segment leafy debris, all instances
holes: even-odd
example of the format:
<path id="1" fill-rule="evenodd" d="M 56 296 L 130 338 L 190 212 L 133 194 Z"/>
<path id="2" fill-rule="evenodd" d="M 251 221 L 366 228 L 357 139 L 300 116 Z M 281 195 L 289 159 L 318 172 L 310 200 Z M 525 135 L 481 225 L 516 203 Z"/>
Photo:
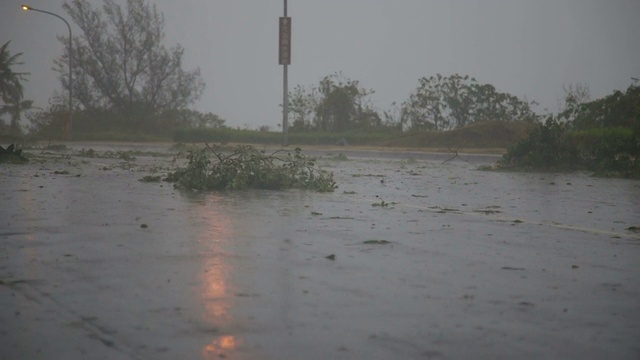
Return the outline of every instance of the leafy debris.
<path id="1" fill-rule="evenodd" d="M 28 159 L 22 155 L 22 149 L 17 149 L 15 145 L 11 143 L 6 149 L 0 145 L 0 163 L 22 164 L 28 162 Z"/>
<path id="2" fill-rule="evenodd" d="M 382 245 L 391 243 L 390 241 L 386 240 L 378 240 L 375 239 L 371 240 L 367 240 L 363 242 L 363 244 L 376 245 Z"/>
<path id="3" fill-rule="evenodd" d="M 231 152 L 224 153 L 213 148 L 208 145 L 199 151 L 190 151 L 188 157 L 189 162 L 186 168 L 179 169 L 169 174 L 165 180 L 174 183 L 176 188 L 191 190 L 240 190 L 252 188 L 259 189 L 279 190 L 294 188 L 315 190 L 321 192 L 332 192 L 336 187 L 332 173 L 317 169 L 314 159 L 304 156 L 300 148 L 296 148 L 294 152 L 279 150 L 269 154 L 259 151 L 250 145 L 239 145 Z"/>

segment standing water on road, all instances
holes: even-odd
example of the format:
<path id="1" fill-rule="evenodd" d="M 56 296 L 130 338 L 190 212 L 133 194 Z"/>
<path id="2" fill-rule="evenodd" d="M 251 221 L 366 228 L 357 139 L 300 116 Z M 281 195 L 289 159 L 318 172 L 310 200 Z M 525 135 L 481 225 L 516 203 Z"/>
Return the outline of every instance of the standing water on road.
<path id="1" fill-rule="evenodd" d="M 175 165 L 171 156 L 151 156 L 148 148 L 133 157 L 79 157 L 77 153 L 53 154 L 46 160 L 0 167 L 0 359 L 27 358 L 108 359 L 188 359 L 358 358 L 379 359 L 398 358 L 477 359 L 601 358 L 636 359 L 640 354 L 640 282 L 640 185 L 638 181 L 594 178 L 587 174 L 509 173 L 478 171 L 478 166 L 491 163 L 497 158 L 466 155 L 450 161 L 436 155 L 358 152 L 335 155 L 323 153 L 318 162 L 333 173 L 338 187 L 332 194 L 300 191 L 183 192 L 164 182 L 139 182 L 146 175 L 165 174 Z"/>

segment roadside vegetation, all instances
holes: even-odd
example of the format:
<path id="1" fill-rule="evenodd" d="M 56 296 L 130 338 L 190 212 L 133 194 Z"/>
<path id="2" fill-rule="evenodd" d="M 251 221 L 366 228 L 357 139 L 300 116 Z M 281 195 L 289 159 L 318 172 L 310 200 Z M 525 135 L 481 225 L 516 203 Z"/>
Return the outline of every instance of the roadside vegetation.
<path id="1" fill-rule="evenodd" d="M 28 162 L 28 159 L 22 155 L 22 149 L 17 149 L 13 143 L 6 148 L 0 146 L 0 163 L 6 163 L 19 164 Z"/>
<path id="2" fill-rule="evenodd" d="M 19 60 L 23 53 L 12 54 L 9 49 L 10 41 L 8 41 L 0 47 L 0 135 L 16 136 L 20 136 L 20 122 L 22 113 L 31 108 L 33 101 L 23 99 L 23 84 L 26 80 L 28 73 L 16 71 L 15 67 L 24 64 Z"/>
<path id="3" fill-rule="evenodd" d="M 503 158 L 497 165 L 498 169 L 546 171 L 587 170 L 598 176 L 635 178 L 640 180 L 640 86 L 633 84 L 625 92 L 617 91 L 601 99 L 576 102 L 575 90 L 567 92 L 566 110 L 557 115 L 548 117 L 545 122 L 535 126 L 527 137 L 509 146 Z"/>
<path id="4" fill-rule="evenodd" d="M 289 112 L 288 145 L 363 146 L 413 148 L 458 152 L 480 149 L 491 153 L 508 151 L 494 168 L 531 171 L 560 171 L 586 169 L 599 175 L 639 178 L 640 126 L 640 92 L 637 81 L 625 91 L 618 91 L 601 99 L 592 100 L 585 84 L 566 87 L 564 108 L 557 114 L 538 114 L 533 109 L 537 103 L 508 93 L 463 74 L 425 76 L 418 79 L 416 87 L 407 98 L 384 109 L 376 108 L 370 98 L 375 91 L 339 72 L 322 77 L 317 84 L 295 86 L 289 95 Z M 73 0 L 64 3 L 63 8 L 80 31 L 75 38 L 73 83 L 69 82 L 67 71 L 69 61 L 68 38 L 59 37 L 64 52 L 53 62 L 60 75 L 61 91 L 53 93 L 46 108 L 34 107 L 31 101 L 23 99 L 23 84 L 28 73 L 16 71 L 21 53 L 10 54 L 8 41 L 0 47 L 0 142 L 20 144 L 29 141 L 54 141 L 64 139 L 64 128 L 73 113 L 72 135 L 74 141 L 173 141 L 179 143 L 201 143 L 279 145 L 283 143 L 282 131 L 264 125 L 257 129 L 230 127 L 222 117 L 210 112 L 204 113 L 190 109 L 206 88 L 199 69 L 183 69 L 184 50 L 179 43 L 168 47 L 164 42 L 164 16 L 149 0 L 131 0 L 123 4 L 105 0 L 100 7 L 87 0 Z M 274 165 L 283 159 L 264 156 L 246 147 L 229 159 Z M 192 166 L 205 164 L 204 154 L 191 154 Z M 68 95 L 70 87 L 74 94 L 72 109 L 68 109 Z M 23 114 L 29 125 L 22 127 Z"/>

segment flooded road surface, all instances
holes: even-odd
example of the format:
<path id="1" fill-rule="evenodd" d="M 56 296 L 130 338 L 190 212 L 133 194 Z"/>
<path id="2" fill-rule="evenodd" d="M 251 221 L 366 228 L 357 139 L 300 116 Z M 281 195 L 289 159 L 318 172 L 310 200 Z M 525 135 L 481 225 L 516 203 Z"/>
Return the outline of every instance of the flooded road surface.
<path id="1" fill-rule="evenodd" d="M 530 174 L 483 172 L 475 169 L 497 158 L 467 155 L 444 164 L 447 156 L 356 152 L 322 153 L 321 164 L 334 172 L 339 188 L 331 195 L 299 191 L 253 191 L 230 193 L 190 193 L 174 190 L 170 184 L 139 182 L 145 175 L 163 175 L 174 166 L 173 157 L 141 152 L 135 156 L 82 157 L 70 149 L 24 165 L 0 165 L 0 359 L 447 359 L 640 358 L 640 183 L 636 181 L 591 178 L 585 174 Z"/>

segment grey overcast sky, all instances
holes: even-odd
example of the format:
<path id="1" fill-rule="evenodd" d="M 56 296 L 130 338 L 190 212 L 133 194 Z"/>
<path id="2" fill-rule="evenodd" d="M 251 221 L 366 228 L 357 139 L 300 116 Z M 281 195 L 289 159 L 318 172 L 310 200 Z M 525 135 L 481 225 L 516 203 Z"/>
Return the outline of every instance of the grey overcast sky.
<path id="1" fill-rule="evenodd" d="M 458 73 L 474 76 L 479 82 L 493 84 L 498 90 L 539 102 L 540 110 L 558 111 L 563 85 L 588 84 L 593 98 L 604 96 L 617 89 L 624 90 L 631 84 L 631 77 L 640 77 L 640 0 L 287 0 L 293 27 L 292 64 L 289 68 L 289 86 L 317 84 L 322 77 L 337 71 L 376 91 L 372 99 L 378 110 L 388 110 L 393 101 L 402 102 L 416 89 L 419 77 L 440 74 L 447 75 Z M 283 0 L 151 0 L 165 16 L 166 45 L 182 44 L 186 48 L 184 60 L 186 69 L 200 68 L 207 87 L 195 109 L 216 113 L 226 119 L 228 125 L 257 127 L 265 124 L 274 129 L 281 121 L 282 67 L 277 64 L 278 18 L 283 12 Z M 11 40 L 11 53 L 23 52 L 24 65 L 17 70 L 31 72 L 26 88 L 26 97 L 45 107 L 53 91 L 60 88 L 56 73 L 51 70 L 53 59 L 61 54 L 63 45 L 56 41 L 56 35 L 67 35 L 67 28 L 59 19 L 45 14 L 21 11 L 20 5 L 28 0 L 0 0 L 0 42 Z M 63 0 L 29 0 L 28 5 L 69 17 L 62 11 Z M 92 0 L 95 5 L 103 4 L 101 0 Z"/>

